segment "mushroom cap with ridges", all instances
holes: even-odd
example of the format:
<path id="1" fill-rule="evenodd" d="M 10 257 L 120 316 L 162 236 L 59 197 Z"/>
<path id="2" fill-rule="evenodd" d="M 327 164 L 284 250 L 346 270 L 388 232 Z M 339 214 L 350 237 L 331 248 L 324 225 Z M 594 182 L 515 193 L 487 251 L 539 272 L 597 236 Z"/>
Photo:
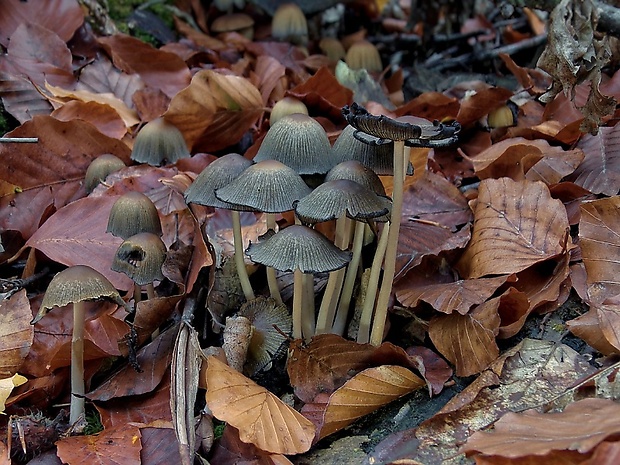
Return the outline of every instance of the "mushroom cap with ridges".
<path id="1" fill-rule="evenodd" d="M 128 276 L 138 285 L 145 285 L 155 281 L 164 279 L 161 268 L 166 258 L 166 249 L 165 245 L 158 235 L 150 233 L 140 233 L 126 239 L 117 250 L 111 266 L 112 271 L 122 272 Z"/>
<path id="2" fill-rule="evenodd" d="M 99 183 L 103 181 L 111 173 L 120 170 L 126 166 L 122 160 L 113 154 L 102 154 L 93 160 L 88 167 L 85 175 L 85 179 L 84 183 L 86 191 L 89 193 L 93 191 Z"/>
<path id="3" fill-rule="evenodd" d="M 294 3 L 284 3 L 277 8 L 272 19 L 272 36 L 277 40 L 290 42 L 296 45 L 306 45 L 308 38 L 308 27 L 307 20 L 304 13 L 298 5 Z"/>
<path id="4" fill-rule="evenodd" d="M 34 324 L 40 320 L 46 313 L 54 307 L 64 307 L 68 305 L 86 301 L 97 300 L 106 298 L 122 306 L 126 305 L 117 291 L 107 278 L 97 271 L 90 267 L 85 265 L 75 265 L 64 270 L 55 275 L 51 281 L 44 295 L 41 305 L 37 314 L 30 324 Z"/>
<path id="5" fill-rule="evenodd" d="M 158 166 L 166 162 L 172 164 L 182 158 L 191 157 L 181 131 L 171 123 L 167 122 L 162 116 L 146 123 L 138 133 L 135 139 L 130 158 L 140 163 L 146 163 L 153 166 Z"/>
<path id="6" fill-rule="evenodd" d="M 325 182 L 340 179 L 346 179 L 354 181 L 371 190 L 381 196 L 386 196 L 385 188 L 378 175 L 373 170 L 356 160 L 349 160 L 340 163 L 330 170 L 325 177 Z"/>
<path id="7" fill-rule="evenodd" d="M 257 243 L 251 243 L 246 252 L 252 261 L 274 268 L 280 271 L 290 271 L 299 270 L 304 273 L 330 272 L 344 267 L 351 260 L 351 254 L 338 248 L 320 233 L 311 228 L 300 225 L 292 225 Z"/>
<path id="8" fill-rule="evenodd" d="M 331 146 L 325 130 L 317 121 L 307 115 L 299 114 L 294 114 L 284 117 L 277 122 L 268 130 L 253 161 L 258 162 L 270 159 L 276 160 L 292 168 L 299 174 L 324 174 L 336 164 L 331 153 Z"/>
<path id="9" fill-rule="evenodd" d="M 356 130 L 353 126 L 347 125 L 342 131 L 334 143 L 332 150 L 332 155 L 337 163 L 350 160 L 356 160 L 371 169 L 378 175 L 393 175 L 393 165 L 394 161 L 393 152 L 393 142 L 377 145 L 367 144 L 353 136 Z M 413 174 L 413 168 L 410 162 L 408 165 L 407 174 Z"/>
<path id="10" fill-rule="evenodd" d="M 365 69 L 369 72 L 382 72 L 383 67 L 379 51 L 375 45 L 365 40 L 361 40 L 354 43 L 350 46 L 346 54 L 345 59 L 346 64 L 353 70 Z"/>
<path id="11" fill-rule="evenodd" d="M 230 153 L 215 160 L 205 167 L 185 192 L 184 196 L 187 203 L 192 203 L 219 208 L 230 209 L 235 206 L 227 202 L 223 202 L 215 196 L 215 190 L 225 186 L 235 179 L 246 169 L 252 165 L 252 161 L 236 153 Z"/>
<path id="12" fill-rule="evenodd" d="M 302 222 L 314 224 L 318 222 L 327 221 L 338 218 L 345 214 L 351 218 L 361 220 L 382 216 L 389 212 L 389 200 L 376 194 L 371 190 L 354 181 L 343 179 L 338 179 L 323 183 L 310 194 L 299 201 L 295 207 L 295 212 Z"/>
<path id="13" fill-rule="evenodd" d="M 131 191 L 124 194 L 117 199 L 111 208 L 106 231 L 111 233 L 116 236 L 125 239 L 141 232 L 148 232 L 159 235 L 162 234 L 161 222 L 156 208 L 152 201 L 143 193 L 135 191 Z"/>
<path id="14" fill-rule="evenodd" d="M 223 201 L 246 206 L 267 213 L 279 213 L 292 210 L 294 202 L 308 195 L 311 191 L 299 174 L 291 168 L 275 160 L 264 160 L 249 167 L 239 175 L 236 179 L 225 186 L 215 191 L 215 196 Z"/>

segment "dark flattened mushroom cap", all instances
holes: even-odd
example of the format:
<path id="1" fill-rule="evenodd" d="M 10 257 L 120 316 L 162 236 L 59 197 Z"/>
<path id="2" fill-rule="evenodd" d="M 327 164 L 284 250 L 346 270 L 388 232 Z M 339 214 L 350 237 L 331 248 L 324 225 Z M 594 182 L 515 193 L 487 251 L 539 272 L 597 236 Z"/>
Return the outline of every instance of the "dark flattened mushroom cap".
<path id="1" fill-rule="evenodd" d="M 119 247 L 112 262 L 111 269 L 115 271 L 124 273 L 132 279 L 136 284 L 141 285 L 149 284 L 155 281 L 164 279 L 161 268 L 166 258 L 166 249 L 165 245 L 158 235 L 150 233 L 140 233 L 126 239 Z"/>
<path id="2" fill-rule="evenodd" d="M 184 196 L 187 203 L 192 203 L 219 208 L 230 209 L 231 207 L 230 203 L 222 201 L 215 196 L 215 190 L 225 186 L 235 179 L 246 169 L 253 164 L 251 161 L 236 153 L 230 153 L 219 158 L 210 163 L 196 178 L 186 191 Z"/>
<path id="3" fill-rule="evenodd" d="M 281 119 L 269 129 L 254 159 L 257 162 L 271 159 L 276 160 L 290 167 L 300 174 L 324 174 L 335 165 L 331 152 L 331 146 L 325 130 L 317 121 L 307 115 L 301 114 L 292 114 Z"/>
<path id="4" fill-rule="evenodd" d="M 286 340 L 286 335 L 290 335 L 292 328 L 292 318 L 286 305 L 277 303 L 275 299 L 260 296 L 243 304 L 239 310 L 238 315 L 244 316 L 251 322 L 253 329 L 250 345 L 248 351 L 248 358 L 244 368 L 250 377 L 260 371 L 265 371 L 271 368 L 273 358 L 277 356 Z"/>
<path id="5" fill-rule="evenodd" d="M 389 141 L 384 144 L 371 144 L 363 142 L 354 136 L 356 130 L 352 125 L 347 125 L 336 140 L 332 148 L 332 154 L 337 164 L 349 160 L 356 160 L 371 169 L 378 175 L 393 175 L 393 142 Z M 413 174 L 413 168 L 410 162 L 408 165 L 407 175 Z"/>
<path id="6" fill-rule="evenodd" d="M 162 116 L 146 123 L 138 133 L 135 139 L 131 154 L 131 159 L 140 163 L 146 163 L 153 166 L 158 166 L 166 163 L 174 163 L 180 159 L 190 157 L 190 154 L 182 134 L 178 128 L 172 124 L 166 121 Z"/>
<path id="7" fill-rule="evenodd" d="M 105 276 L 87 265 L 75 265 L 57 273 L 51 281 L 44 295 L 41 305 L 37 314 L 30 324 L 34 324 L 40 320 L 44 315 L 54 307 L 64 307 L 70 304 L 86 301 L 97 300 L 106 298 L 122 306 L 126 305 L 120 296 L 118 292 Z"/>
<path id="8" fill-rule="evenodd" d="M 156 208 L 152 201 L 143 193 L 135 191 L 131 191 L 124 194 L 118 198 L 111 208 L 106 232 L 107 231 L 118 237 L 125 239 L 141 232 L 148 232 L 159 235 L 162 234 L 161 222 Z"/>
<path id="9" fill-rule="evenodd" d="M 386 196 L 385 188 L 378 175 L 373 170 L 356 160 L 349 160 L 340 163 L 330 170 L 325 177 L 325 182 L 341 179 L 345 179 L 356 182 L 376 193 L 377 195 Z M 393 158 L 391 153 L 389 158 Z"/>
<path id="10" fill-rule="evenodd" d="M 87 169 L 85 176 L 85 188 L 88 193 L 92 192 L 97 186 L 100 183 L 111 173 L 120 170 L 126 166 L 124 162 L 119 158 L 112 154 L 102 154 L 93 160 Z"/>
<path id="11" fill-rule="evenodd" d="M 351 254 L 338 248 L 320 233 L 311 228 L 300 225 L 292 225 L 257 243 L 251 243 L 246 252 L 254 262 L 269 266 L 280 271 L 293 271 L 297 269 L 304 273 L 330 272 L 344 267 L 351 260 Z"/>
<path id="12" fill-rule="evenodd" d="M 327 221 L 338 218 L 344 214 L 356 220 L 362 220 L 382 216 L 389 212 L 389 200 L 376 194 L 371 190 L 354 181 L 343 179 L 338 179 L 323 183 L 307 196 L 300 200 L 295 207 L 296 214 L 302 222 L 313 224 L 318 222 Z"/>
<path id="13" fill-rule="evenodd" d="M 265 160 L 250 166 L 233 181 L 221 188 L 216 190 L 215 196 L 225 202 L 247 206 L 253 209 L 268 213 L 279 213 L 292 210 L 294 202 L 309 194 L 311 190 L 295 170 L 275 160 Z"/>

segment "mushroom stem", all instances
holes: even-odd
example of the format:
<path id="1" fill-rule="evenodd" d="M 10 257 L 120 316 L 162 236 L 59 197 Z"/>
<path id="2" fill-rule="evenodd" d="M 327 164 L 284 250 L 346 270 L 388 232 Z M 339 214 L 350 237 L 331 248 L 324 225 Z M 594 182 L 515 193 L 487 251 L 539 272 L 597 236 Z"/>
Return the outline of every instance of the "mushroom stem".
<path id="1" fill-rule="evenodd" d="M 384 272 L 376 307 L 375 315 L 371 332 L 370 343 L 376 346 L 380 345 L 383 339 L 383 335 L 388 311 L 389 300 L 391 293 L 396 264 L 396 258 L 403 202 L 403 196 L 405 173 L 405 148 L 404 141 L 395 140 L 394 143 L 394 174 L 392 200 L 391 225 L 388 233 L 386 250 L 384 262 Z"/>
<path id="2" fill-rule="evenodd" d="M 146 288 L 147 298 L 150 300 L 155 298 L 156 296 L 153 283 L 148 283 L 147 285 L 146 283 Z"/>
<path id="3" fill-rule="evenodd" d="M 293 325 L 292 333 L 294 339 L 302 339 L 302 309 L 303 287 L 303 273 L 298 269 L 294 269 L 293 307 L 292 313 Z"/>
<path id="4" fill-rule="evenodd" d="M 134 301 L 136 305 L 141 301 L 142 293 L 142 291 L 141 286 L 134 282 Z"/>
<path id="5" fill-rule="evenodd" d="M 360 221 L 356 221 L 353 241 L 352 254 L 352 258 L 346 270 L 345 278 L 340 297 L 332 332 L 341 336 L 344 332 L 356 277 L 357 277 L 358 270 L 364 238 L 364 231 L 366 223 Z"/>
<path id="6" fill-rule="evenodd" d="M 370 336 L 370 330 L 380 275 L 381 267 L 387 246 L 390 224 L 388 221 L 384 226 L 379 239 L 371 267 L 371 270 L 366 291 L 366 298 L 364 303 L 359 325 L 357 339 L 357 343 L 368 343 Z"/>
<path id="7" fill-rule="evenodd" d="M 302 330 L 305 339 L 311 338 L 315 333 L 315 310 L 314 287 L 314 275 L 311 273 L 303 273 L 302 279 L 303 287 L 302 318 Z"/>
<path id="8" fill-rule="evenodd" d="M 84 363 L 84 336 L 85 314 L 85 306 L 84 301 L 73 303 L 73 329 L 71 347 L 71 389 L 70 412 L 70 425 L 76 423 L 85 412 L 85 400 Z"/>
<path id="9" fill-rule="evenodd" d="M 317 318 L 316 334 L 321 334 L 326 333 L 331 330 L 333 323 L 339 296 L 346 270 L 342 268 L 330 273 Z M 342 250 L 347 249 L 349 234 L 347 234 L 347 224 L 349 221 L 345 213 L 336 220 L 336 227 L 334 244 Z"/>
<path id="10" fill-rule="evenodd" d="M 246 300 L 251 300 L 255 298 L 254 294 L 245 265 L 243 245 L 243 241 L 241 231 L 240 212 L 235 210 L 231 210 L 233 230 L 234 252 L 235 266 L 236 264 L 237 271 Z"/>
<path id="11" fill-rule="evenodd" d="M 277 282 L 276 270 L 272 267 L 266 266 L 267 281 L 271 296 L 278 304 L 282 304 L 283 302 Z M 271 229 L 275 231 L 276 222 L 275 221 L 275 215 L 272 213 L 266 213 L 266 225 L 268 230 Z"/>

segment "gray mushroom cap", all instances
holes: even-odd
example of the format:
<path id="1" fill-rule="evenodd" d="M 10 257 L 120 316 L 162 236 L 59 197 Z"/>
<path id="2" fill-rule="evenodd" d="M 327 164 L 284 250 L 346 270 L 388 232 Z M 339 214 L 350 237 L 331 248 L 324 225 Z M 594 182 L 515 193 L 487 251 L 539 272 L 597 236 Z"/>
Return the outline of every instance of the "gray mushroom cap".
<path id="1" fill-rule="evenodd" d="M 185 141 L 181 132 L 177 127 L 160 117 L 153 120 L 144 125 L 137 135 L 135 139 L 130 158 L 140 163 L 146 163 L 153 166 L 159 166 L 165 162 L 170 163 L 174 163 L 180 159 L 190 157 L 190 154 Z"/>
<path id="2" fill-rule="evenodd" d="M 227 185 L 235 179 L 246 169 L 252 165 L 252 161 L 236 153 L 230 153 L 215 160 L 206 167 L 201 172 L 186 191 L 184 195 L 186 202 L 201 205 L 227 209 L 237 209 L 236 206 L 230 204 L 219 199 L 215 196 L 215 190 Z"/>
<path id="3" fill-rule="evenodd" d="M 111 173 L 120 170 L 126 166 L 122 160 L 113 154 L 102 154 L 93 160 L 87 169 L 85 176 L 85 188 L 88 193 L 92 192 L 97 186 L 100 183 Z"/>
<path id="4" fill-rule="evenodd" d="M 279 213 L 292 210 L 294 202 L 308 195 L 312 191 L 296 171 L 282 163 L 275 160 L 264 160 L 249 167 L 239 175 L 236 179 L 225 186 L 215 191 L 215 196 L 222 201 L 247 206 L 253 209 L 268 213 Z"/>
<path id="5" fill-rule="evenodd" d="M 141 233 L 130 237 L 121 244 L 116 253 L 111 266 L 112 270 L 126 274 L 138 285 L 145 285 L 155 281 L 164 279 L 161 268 L 166 258 L 166 249 L 165 245 L 158 235 L 150 233 Z"/>
<path id="6" fill-rule="evenodd" d="M 49 284 L 38 312 L 30 324 L 34 324 L 37 322 L 54 307 L 64 307 L 68 305 L 91 300 L 108 299 L 116 303 L 121 306 L 126 306 L 118 292 L 105 276 L 87 265 L 75 265 L 64 270 L 55 275 Z"/>
<path id="7" fill-rule="evenodd" d="M 276 269 L 280 271 L 290 271 L 299 270 L 304 273 L 330 272 L 344 267 L 351 259 L 351 253 L 341 250 L 321 234 L 313 229 L 302 225 L 292 225 L 257 243 L 251 243 L 246 252 L 253 261 Z"/>
<path id="8" fill-rule="evenodd" d="M 297 113 L 283 117 L 268 130 L 253 161 L 258 162 L 270 159 L 276 160 L 290 167 L 300 174 L 324 174 L 336 164 L 331 152 L 331 146 L 325 130 L 317 121 L 307 115 Z"/>
<path id="9" fill-rule="evenodd" d="M 349 160 L 340 163 L 331 169 L 327 174 L 325 178 L 325 182 L 340 179 L 346 179 L 354 181 L 371 190 L 382 197 L 386 195 L 385 189 L 378 175 L 371 169 L 366 166 L 362 163 L 356 160 Z"/>
<path id="10" fill-rule="evenodd" d="M 157 209 L 154 204 L 145 194 L 135 191 L 131 191 L 124 194 L 117 199 L 113 205 L 110 211 L 106 232 L 109 232 L 118 237 L 125 239 L 141 232 L 148 232 L 159 235 L 162 234 L 161 222 L 158 213 Z"/>
<path id="11" fill-rule="evenodd" d="M 295 207 L 296 214 L 302 222 L 314 224 L 318 222 L 327 221 L 338 218 L 345 214 L 351 218 L 358 220 L 362 220 L 381 216 L 388 213 L 390 204 L 387 198 L 378 196 L 371 190 L 354 181 L 343 179 L 338 179 L 323 183 L 310 194 L 299 201 Z"/>

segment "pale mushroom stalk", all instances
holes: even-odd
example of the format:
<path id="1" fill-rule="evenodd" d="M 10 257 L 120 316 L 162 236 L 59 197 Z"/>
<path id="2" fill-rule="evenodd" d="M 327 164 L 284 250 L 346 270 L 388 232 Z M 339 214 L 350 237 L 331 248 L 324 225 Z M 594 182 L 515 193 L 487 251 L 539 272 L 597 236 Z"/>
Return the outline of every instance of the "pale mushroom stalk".
<path id="1" fill-rule="evenodd" d="M 71 346 L 71 389 L 70 412 L 70 424 L 74 424 L 85 411 L 85 393 L 84 370 L 84 337 L 85 315 L 86 311 L 84 301 L 73 303 L 73 328 Z"/>
<path id="2" fill-rule="evenodd" d="M 282 304 L 283 302 L 278 285 L 277 280 L 276 270 L 272 267 L 266 267 L 267 280 L 270 293 L 271 296 L 278 304 Z M 276 225 L 275 216 L 273 213 L 266 213 L 266 225 L 268 230 L 275 230 Z"/>
<path id="3" fill-rule="evenodd" d="M 370 343 L 376 346 L 380 345 L 383 339 L 384 332 L 393 280 L 395 273 L 397 250 L 403 202 L 403 198 L 405 174 L 405 149 L 404 140 L 394 140 L 394 171 L 392 201 L 391 224 L 387 236 L 387 243 L 384 260 L 384 273 L 377 301 L 374 321 L 370 338 Z"/>
<path id="4" fill-rule="evenodd" d="M 294 339 L 301 339 L 303 336 L 303 319 L 302 300 L 304 295 L 303 288 L 303 273 L 298 269 L 294 269 L 293 310 L 292 308 L 293 326 L 292 334 Z"/>
<path id="5" fill-rule="evenodd" d="M 304 295 L 303 300 L 303 314 L 304 316 L 302 322 L 304 336 L 307 340 L 314 335 L 316 331 L 315 318 L 315 305 L 314 282 L 314 274 L 304 273 L 302 277 L 302 282 Z"/>
<path id="6" fill-rule="evenodd" d="M 233 231 L 234 247 L 234 258 L 237 271 L 246 300 L 254 299 L 255 297 L 249 278 L 245 264 L 244 256 L 242 232 L 241 231 L 240 212 L 236 210 L 231 210 Z"/>
<path id="7" fill-rule="evenodd" d="M 142 294 L 141 296 L 142 290 L 142 289 L 140 285 L 134 282 L 134 302 L 136 306 L 142 299 Z"/>

